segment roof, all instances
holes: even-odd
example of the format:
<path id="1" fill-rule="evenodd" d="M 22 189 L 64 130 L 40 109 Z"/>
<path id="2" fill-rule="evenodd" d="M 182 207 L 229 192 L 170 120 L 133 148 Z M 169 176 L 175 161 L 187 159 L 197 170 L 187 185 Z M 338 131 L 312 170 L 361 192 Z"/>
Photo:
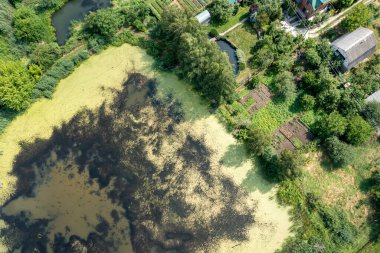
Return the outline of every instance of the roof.
<path id="1" fill-rule="evenodd" d="M 209 11 L 208 10 L 204 10 L 204 11 L 194 17 L 198 20 L 199 23 L 203 24 L 207 22 L 211 19 L 211 15 Z"/>
<path id="2" fill-rule="evenodd" d="M 309 4 L 310 3 L 314 10 L 318 9 L 320 6 L 330 1 L 331 0 L 308 0 Z"/>
<path id="3" fill-rule="evenodd" d="M 377 91 L 368 97 L 366 98 L 366 102 L 371 102 L 375 101 L 376 102 L 380 102 L 380 90 Z"/>
<path id="4" fill-rule="evenodd" d="M 346 59 L 349 63 L 354 61 L 376 46 L 377 42 L 376 38 L 372 30 L 366 28 L 360 27 L 354 31 L 343 36 L 342 36 L 333 42 L 332 41 L 332 45 L 337 48 L 346 53 Z"/>

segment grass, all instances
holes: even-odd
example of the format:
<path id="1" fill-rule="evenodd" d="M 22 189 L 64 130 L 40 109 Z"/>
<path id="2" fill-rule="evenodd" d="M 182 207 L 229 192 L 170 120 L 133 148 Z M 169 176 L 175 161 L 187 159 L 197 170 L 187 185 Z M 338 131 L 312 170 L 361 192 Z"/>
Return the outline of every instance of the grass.
<path id="1" fill-rule="evenodd" d="M 248 59 L 248 58 L 252 57 L 251 48 L 255 45 L 258 40 L 257 36 L 255 31 L 249 23 L 245 23 L 227 34 L 225 37 L 235 46 L 243 51 Z"/>
<path id="2" fill-rule="evenodd" d="M 231 17 L 228 22 L 222 25 L 216 24 L 212 24 L 206 28 L 210 31 L 211 29 L 215 29 L 220 33 L 221 33 L 227 30 L 242 20 L 249 15 L 249 7 L 240 7 L 239 11 L 238 12 L 235 16 Z"/>

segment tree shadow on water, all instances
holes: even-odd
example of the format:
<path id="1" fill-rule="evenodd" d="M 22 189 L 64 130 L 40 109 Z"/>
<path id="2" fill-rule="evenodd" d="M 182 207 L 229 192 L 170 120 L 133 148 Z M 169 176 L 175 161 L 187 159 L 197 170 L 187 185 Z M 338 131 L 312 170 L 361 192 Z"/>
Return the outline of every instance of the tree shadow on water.
<path id="1" fill-rule="evenodd" d="M 233 144 L 228 146 L 228 149 L 224 154 L 220 162 L 223 165 L 229 167 L 235 167 L 233 168 L 240 167 L 246 160 L 247 162 L 246 154 L 245 156 L 246 152 L 244 145 L 240 144 Z"/>

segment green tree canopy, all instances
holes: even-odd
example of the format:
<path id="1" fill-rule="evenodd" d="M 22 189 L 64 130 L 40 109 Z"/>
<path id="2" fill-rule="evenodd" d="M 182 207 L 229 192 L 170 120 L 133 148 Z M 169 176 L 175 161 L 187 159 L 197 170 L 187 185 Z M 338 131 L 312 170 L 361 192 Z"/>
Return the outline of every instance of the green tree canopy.
<path id="1" fill-rule="evenodd" d="M 326 114 L 322 115 L 318 121 L 317 120 L 315 128 L 316 130 L 318 135 L 323 138 L 326 138 L 334 136 L 342 136 L 345 132 L 347 125 L 347 120 L 336 111 L 333 112 L 329 114 Z"/>
<path id="2" fill-rule="evenodd" d="M 346 132 L 345 137 L 347 141 L 348 142 L 354 145 L 359 145 L 364 143 L 368 141 L 373 134 L 373 129 L 370 124 L 366 121 L 360 116 L 359 117 L 358 115 L 353 117 L 349 120 Z"/>
<path id="3" fill-rule="evenodd" d="M 111 40 L 118 30 L 122 27 L 124 20 L 121 14 L 113 9 L 103 9 L 96 12 L 92 12 L 88 15 L 86 17 L 84 21 L 84 31 L 91 35 L 99 35 L 103 37 L 108 40 Z"/>
<path id="4" fill-rule="evenodd" d="M 288 99 L 294 97 L 296 93 L 296 86 L 294 80 L 293 74 L 289 71 L 285 71 L 280 73 L 275 77 L 274 82 L 274 86 L 278 95 L 282 98 L 284 99 Z"/>
<path id="5" fill-rule="evenodd" d="M 223 24 L 227 22 L 232 15 L 233 11 L 233 7 L 229 2 L 228 0 L 214 0 L 208 9 L 209 9 L 212 19 L 213 22 Z"/>
<path id="6" fill-rule="evenodd" d="M 49 26 L 43 21 L 41 17 L 36 14 L 33 9 L 32 9 L 20 4 L 18 5 L 14 14 L 13 24 L 14 28 L 14 33 L 16 38 L 21 41 L 30 43 L 31 42 L 38 42 L 44 39 L 48 41 L 51 32 Z"/>
<path id="7" fill-rule="evenodd" d="M 250 128 L 247 134 L 247 138 L 245 139 L 248 150 L 259 156 L 263 155 L 267 148 L 271 145 L 272 142 L 272 138 L 271 134 L 265 133 L 265 132 L 255 128 Z"/>
<path id="8" fill-rule="evenodd" d="M 16 61 L 10 61 L 6 62 L 0 61 L 0 104 L 12 110 L 20 111 L 28 106 L 30 102 L 31 92 L 34 87 L 34 83 L 26 67 L 22 62 Z"/>
<path id="9" fill-rule="evenodd" d="M 302 168 L 305 164 L 305 159 L 296 151 L 286 150 L 282 152 L 278 161 L 278 175 L 280 180 L 290 179 L 294 179 L 302 174 Z"/>
<path id="10" fill-rule="evenodd" d="M 335 137 L 330 137 L 326 139 L 324 145 L 326 149 L 326 153 L 325 153 L 330 159 L 334 166 L 340 167 L 344 167 L 348 165 L 352 162 L 354 156 L 353 147 L 341 141 L 336 137 L 334 136 Z"/>
<path id="11" fill-rule="evenodd" d="M 179 76 L 189 80 L 197 90 L 210 99 L 218 103 L 223 99 L 231 99 L 236 83 L 233 76 L 232 69 L 226 56 L 220 50 L 215 43 L 209 41 L 207 36 L 198 22 L 190 15 L 174 7 L 169 7 L 163 14 L 159 23 L 151 33 L 151 40 L 149 52 L 158 58 L 162 67 L 171 69 L 176 68 Z"/>
<path id="12" fill-rule="evenodd" d="M 356 29 L 361 26 L 366 26 L 371 20 L 373 15 L 371 9 L 366 6 L 365 4 L 361 3 L 360 3 L 355 6 L 343 20 L 340 25 L 346 32 L 350 32 Z"/>

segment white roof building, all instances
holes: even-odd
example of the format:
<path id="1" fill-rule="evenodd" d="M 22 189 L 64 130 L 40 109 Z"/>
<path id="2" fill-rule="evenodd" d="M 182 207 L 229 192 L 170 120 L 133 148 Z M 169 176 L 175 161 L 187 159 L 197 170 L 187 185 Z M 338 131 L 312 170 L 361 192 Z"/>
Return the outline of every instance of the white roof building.
<path id="1" fill-rule="evenodd" d="M 380 104 L 380 90 L 377 91 L 365 99 L 367 103 L 368 102 L 379 102 Z"/>
<path id="2" fill-rule="evenodd" d="M 208 10 L 204 10 L 204 11 L 195 16 L 195 17 L 198 21 L 200 24 L 204 24 L 209 23 L 211 19 L 211 15 L 209 11 Z"/>
<path id="3" fill-rule="evenodd" d="M 333 42 L 332 41 L 332 46 L 334 50 L 336 55 L 340 55 L 343 59 L 343 66 L 344 70 L 348 70 L 354 67 L 359 63 L 373 54 L 376 50 L 377 42 L 376 38 L 372 30 L 365 28 L 361 27 L 352 32 L 342 36 Z"/>

